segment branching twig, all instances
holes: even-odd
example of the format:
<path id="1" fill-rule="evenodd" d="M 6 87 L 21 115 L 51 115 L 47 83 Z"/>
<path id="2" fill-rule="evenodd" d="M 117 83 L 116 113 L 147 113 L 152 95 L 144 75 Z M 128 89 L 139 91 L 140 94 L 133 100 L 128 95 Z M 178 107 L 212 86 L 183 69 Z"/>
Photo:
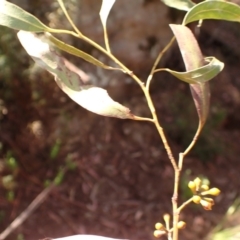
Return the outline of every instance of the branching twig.
<path id="1" fill-rule="evenodd" d="M 199 119 L 199 121 L 198 128 L 192 141 L 188 147 L 184 152 L 183 155 L 186 156 L 188 154 L 195 144 L 200 134 L 202 129 L 202 125 L 200 121 Z"/>
<path id="2" fill-rule="evenodd" d="M 62 9 L 66 17 L 71 25 L 75 31 L 79 36 L 82 35 L 82 34 L 76 26 L 70 17 L 66 9 L 64 4 L 63 4 L 62 0 L 58 0 L 58 2 Z"/>
<path id="3" fill-rule="evenodd" d="M 186 207 L 187 205 L 191 203 L 193 198 L 190 198 L 190 199 L 183 203 L 177 210 L 179 213 L 183 210 L 182 209 Z"/>
<path id="4" fill-rule="evenodd" d="M 154 73 L 157 66 L 161 59 L 163 55 L 171 46 L 175 40 L 175 35 L 170 41 L 159 54 L 154 63 L 150 73 L 147 80 L 146 85 L 146 87 L 149 91 L 150 84 Z"/>
<path id="5" fill-rule="evenodd" d="M 14 221 L 0 234 L 0 240 L 3 240 L 10 234 L 26 220 L 33 212 L 35 210 L 40 206 L 49 194 L 53 188 L 54 186 L 53 184 L 43 190 L 32 202 Z"/>

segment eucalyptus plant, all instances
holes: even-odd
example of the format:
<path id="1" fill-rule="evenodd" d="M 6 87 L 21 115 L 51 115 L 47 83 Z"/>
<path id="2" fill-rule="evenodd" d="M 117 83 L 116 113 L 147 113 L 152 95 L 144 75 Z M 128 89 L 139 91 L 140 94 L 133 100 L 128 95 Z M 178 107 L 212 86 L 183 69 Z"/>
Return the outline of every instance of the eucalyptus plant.
<path id="1" fill-rule="evenodd" d="M 73 30 L 57 29 L 49 27 L 44 24 L 37 18 L 16 5 L 6 1 L 0 0 L 0 24 L 19 31 L 17 37 L 28 54 L 38 65 L 52 74 L 58 86 L 74 101 L 84 108 L 94 113 L 105 116 L 138 121 L 150 122 L 154 125 L 161 139 L 174 172 L 174 181 L 172 201 L 172 212 L 168 213 L 163 216 L 163 222 L 156 223 L 155 227 L 154 236 L 159 237 L 166 235 L 169 240 L 178 240 L 178 231 L 186 226 L 186 223 L 180 219 L 179 215 L 184 208 L 191 203 L 200 204 L 206 210 L 211 210 L 214 203 L 212 196 L 217 196 L 221 191 L 216 187 L 211 188 L 207 185 L 203 184 L 199 177 L 189 182 L 188 185 L 192 192 L 192 197 L 183 203 L 179 203 L 178 195 L 181 172 L 184 163 L 184 159 L 196 143 L 199 136 L 207 119 L 210 106 L 210 94 L 209 81 L 219 74 L 224 69 L 224 63 L 212 56 L 204 57 L 194 34 L 187 24 L 197 21 L 200 29 L 203 21 L 209 19 L 232 21 L 240 22 L 240 7 L 233 3 L 221 0 L 207 0 L 197 4 L 189 0 L 161 0 L 168 6 L 186 12 L 181 24 L 169 24 L 174 36 L 168 43 L 159 53 L 146 80 L 140 78 L 115 56 L 111 51 L 111 44 L 109 40 L 107 28 L 107 22 L 108 16 L 116 0 L 103 0 L 99 14 L 102 23 L 104 36 L 105 46 L 100 45 L 83 34 L 75 25 L 65 7 L 63 0 L 57 0 L 62 9 Z M 176 77 L 177 80 L 183 81 L 189 85 L 192 96 L 198 115 L 199 123 L 194 136 L 188 147 L 181 152 L 177 159 L 173 154 L 160 121 L 157 116 L 155 107 L 149 90 L 155 73 L 160 71 L 164 71 Z M 66 52 L 81 58 L 97 67 L 103 68 L 112 71 L 121 71 L 132 78 L 141 89 L 145 96 L 151 117 L 137 116 L 126 107 L 115 101 L 110 97 L 105 89 L 84 82 L 76 69 L 64 58 L 57 53 L 56 49 Z M 81 50 L 76 48 L 57 38 L 58 34 L 68 34 L 80 39 L 93 46 L 114 62 L 115 66 L 110 66 Z M 165 53 L 172 45 L 174 41 L 177 41 L 185 66 L 186 72 L 180 72 L 167 68 L 158 68 L 160 60 Z M 90 236 L 80 235 L 66 238 L 68 240 L 78 239 L 87 240 Z M 97 240 L 105 238 L 97 236 L 91 236 L 90 238 Z M 44 33 L 44 37 L 37 35 L 34 33 Z"/>

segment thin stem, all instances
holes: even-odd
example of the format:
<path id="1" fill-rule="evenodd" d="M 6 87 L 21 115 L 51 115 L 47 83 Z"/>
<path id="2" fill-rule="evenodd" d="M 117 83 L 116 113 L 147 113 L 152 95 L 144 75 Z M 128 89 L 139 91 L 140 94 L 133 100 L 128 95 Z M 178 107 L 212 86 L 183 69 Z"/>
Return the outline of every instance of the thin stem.
<path id="1" fill-rule="evenodd" d="M 180 177 L 181 172 L 182 168 L 183 160 L 183 155 L 181 152 L 179 155 L 178 165 L 178 169 L 174 171 L 175 176 L 173 197 L 172 199 L 173 217 L 173 240 L 178 240 L 178 229 L 177 225 L 179 221 L 179 214 L 180 212 L 178 210 L 178 192 Z"/>
<path id="2" fill-rule="evenodd" d="M 184 158 L 194 146 L 200 134 L 202 128 L 202 124 L 199 120 L 198 128 L 192 141 L 189 146 L 185 151 L 184 153 L 180 153 L 179 156 L 178 167 L 175 171 L 174 191 L 172 200 L 173 210 L 173 240 L 178 240 L 178 231 L 177 224 L 179 220 L 179 215 L 182 209 L 192 202 L 192 198 L 191 198 L 187 201 L 184 203 L 178 208 L 178 192 L 180 177 L 180 175 L 183 163 Z"/>
<path id="3" fill-rule="evenodd" d="M 174 209 L 173 212 L 174 210 L 173 214 L 174 212 L 173 218 L 174 216 L 173 223 L 173 240 L 178 240 L 178 229 L 177 225 L 179 221 L 179 215 L 180 213 L 183 209 L 184 208 L 189 204 L 191 203 L 193 198 L 191 198 L 185 202 L 178 208 L 177 209 L 177 204 L 174 205 Z"/>
<path id="4" fill-rule="evenodd" d="M 154 120 L 150 118 L 146 118 L 134 115 L 133 120 L 140 121 L 148 121 L 154 123 Z"/>
<path id="5" fill-rule="evenodd" d="M 111 53 L 110 45 L 109 44 L 109 40 L 107 32 L 107 29 L 105 25 L 103 27 L 104 35 L 104 39 L 107 51 L 110 53 Z"/>
<path id="6" fill-rule="evenodd" d="M 182 168 L 184 157 L 183 153 L 179 153 L 179 156 L 178 167 L 181 172 Z"/>
<path id="7" fill-rule="evenodd" d="M 80 38 L 91 45 L 96 48 L 100 51 L 106 55 L 111 59 L 125 71 L 125 73 L 129 74 L 140 86 L 142 88 L 144 85 L 144 83 L 129 69 L 123 64 L 113 55 L 110 53 L 105 49 L 101 46 L 87 37 L 83 35 L 84 36 L 79 36 Z"/>
<path id="8" fill-rule="evenodd" d="M 172 240 L 172 238 L 171 229 L 168 233 L 168 240 Z"/>
<path id="9" fill-rule="evenodd" d="M 192 141 L 186 150 L 184 151 L 183 156 L 186 156 L 188 154 L 195 144 L 201 132 L 202 128 L 202 123 L 199 121 L 198 127 L 196 132 Z"/>
<path id="10" fill-rule="evenodd" d="M 71 35 L 75 37 L 78 37 L 79 39 L 79 35 L 76 33 L 72 31 L 61 29 L 54 29 L 50 28 L 49 27 L 48 32 L 55 33 L 62 33 Z"/>
<path id="11" fill-rule="evenodd" d="M 161 59 L 163 55 L 171 46 L 175 40 L 175 35 L 170 41 L 159 54 L 156 59 L 154 63 L 150 73 L 147 80 L 146 85 L 147 90 L 149 90 L 150 84 L 155 70 Z"/>
<path id="12" fill-rule="evenodd" d="M 167 233 L 167 236 L 168 240 L 172 240 L 172 234 L 170 228 L 169 221 L 167 224 L 166 222 L 166 227 L 168 235 Z"/>
<path id="13" fill-rule="evenodd" d="M 187 201 L 184 203 L 178 208 L 177 202 L 178 196 L 178 191 L 180 176 L 181 171 L 183 163 L 184 158 L 194 146 L 200 134 L 202 127 L 202 125 L 200 121 L 199 122 L 198 128 L 192 141 L 189 146 L 185 151 L 184 153 L 180 153 L 179 155 L 178 168 L 177 172 L 175 169 L 175 177 L 174 188 L 174 192 L 172 200 L 173 208 L 173 240 L 178 240 L 178 231 L 177 224 L 179 220 L 179 215 L 182 209 L 192 202 L 192 198 L 191 198 Z"/>
<path id="14" fill-rule="evenodd" d="M 180 215 L 180 213 L 187 205 L 191 203 L 193 198 L 190 198 L 190 199 L 183 203 L 177 210 L 179 213 Z"/>
<path id="15" fill-rule="evenodd" d="M 58 2 L 62 9 L 66 17 L 73 28 L 78 35 L 81 36 L 83 35 L 76 26 L 70 17 L 68 13 L 62 0 L 58 0 Z"/>
<path id="16" fill-rule="evenodd" d="M 165 149 L 171 162 L 174 169 L 176 171 L 178 168 L 170 147 L 166 138 L 163 128 L 162 128 L 158 119 L 154 105 L 149 92 L 147 88 L 145 87 L 142 88 L 146 98 L 150 111 L 151 111 L 154 122 L 155 125 L 161 138 Z"/>
<path id="17" fill-rule="evenodd" d="M 182 209 L 192 202 L 192 198 L 191 198 L 187 201 L 184 203 L 178 208 L 177 199 L 178 201 L 178 192 L 180 176 L 181 171 L 183 163 L 184 158 L 194 146 L 199 136 L 202 129 L 202 123 L 199 121 L 198 127 L 194 137 L 188 148 L 183 152 L 185 153 L 180 153 L 179 155 L 178 168 L 175 172 L 174 191 L 172 200 L 173 210 L 173 240 L 178 240 L 178 231 L 177 224 L 179 220 L 179 215 Z"/>
<path id="18" fill-rule="evenodd" d="M 178 203 L 178 192 L 180 176 L 180 169 L 178 168 L 173 172 L 175 173 L 174 186 L 174 190 L 172 199 L 173 217 L 173 240 L 178 240 L 178 230 L 177 225 L 179 221 Z"/>
<path id="19" fill-rule="evenodd" d="M 154 117 L 155 119 L 155 122 L 154 122 L 157 129 L 159 133 L 161 138 L 166 151 L 170 160 L 175 171 L 177 170 L 177 165 L 173 155 L 170 147 L 167 141 L 164 131 L 159 122 L 157 118 L 156 119 L 155 116 Z M 154 116 L 155 114 L 157 113 L 153 112 Z"/>
<path id="20" fill-rule="evenodd" d="M 165 226 L 167 231 L 167 236 L 168 240 L 172 240 L 172 235 L 170 227 L 170 215 L 168 214 L 164 214 L 163 218 L 165 222 Z"/>
<path id="21" fill-rule="evenodd" d="M 167 68 L 162 68 L 154 70 L 154 73 L 162 71 L 166 71 Z"/>

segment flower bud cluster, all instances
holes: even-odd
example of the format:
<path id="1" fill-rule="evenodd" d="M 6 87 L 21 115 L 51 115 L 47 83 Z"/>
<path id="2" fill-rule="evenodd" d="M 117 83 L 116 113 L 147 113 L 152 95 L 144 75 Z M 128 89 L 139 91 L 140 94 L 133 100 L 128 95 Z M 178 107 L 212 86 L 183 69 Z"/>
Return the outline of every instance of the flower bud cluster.
<path id="1" fill-rule="evenodd" d="M 165 222 L 165 227 L 162 223 L 158 222 L 155 225 L 155 229 L 156 229 L 153 234 L 156 238 L 160 238 L 162 236 L 167 234 L 168 233 L 173 231 L 173 229 L 170 229 L 169 224 L 170 226 L 170 215 L 168 214 L 164 214 L 163 218 Z M 187 224 L 183 221 L 179 221 L 177 225 L 177 228 L 180 229 L 184 229 L 186 225 Z"/>
<path id="2" fill-rule="evenodd" d="M 217 196 L 220 194 L 220 190 L 217 188 L 213 188 L 209 189 L 209 186 L 204 184 L 202 184 L 202 182 L 200 178 L 196 178 L 194 181 L 190 181 L 188 184 L 188 186 L 191 190 L 193 194 L 192 201 L 197 204 L 201 204 L 205 210 L 211 210 L 213 205 L 214 205 L 214 201 L 212 198 L 206 197 L 204 197 L 209 195 L 213 196 Z"/>
<path id="3" fill-rule="evenodd" d="M 156 229 L 153 234 L 156 238 L 159 238 L 167 233 L 167 230 L 163 224 L 158 222 L 158 223 L 155 224 L 155 229 Z"/>

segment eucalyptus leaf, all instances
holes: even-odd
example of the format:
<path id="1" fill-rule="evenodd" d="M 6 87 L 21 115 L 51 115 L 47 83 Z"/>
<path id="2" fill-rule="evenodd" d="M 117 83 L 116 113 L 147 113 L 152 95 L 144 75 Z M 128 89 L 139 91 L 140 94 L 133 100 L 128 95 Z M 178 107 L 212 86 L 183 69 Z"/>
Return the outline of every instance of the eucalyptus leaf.
<path id="1" fill-rule="evenodd" d="M 60 56 L 55 51 L 51 49 L 48 43 L 43 39 L 39 37 L 32 33 L 23 31 L 19 31 L 17 35 L 22 45 L 27 52 L 39 66 L 43 68 L 48 71 L 56 77 L 62 80 L 66 86 L 75 91 L 81 90 L 81 85 L 83 85 L 83 82 L 78 74 L 73 72 L 69 70 L 64 62 L 64 59 Z"/>
<path id="2" fill-rule="evenodd" d="M 206 59 L 205 57 L 205 62 L 208 62 L 208 64 L 196 69 L 190 71 L 184 72 L 180 72 L 174 71 L 170 69 L 164 69 L 179 79 L 185 82 L 192 84 L 199 83 L 203 83 L 208 81 L 212 79 L 220 72 L 221 72 L 224 66 L 224 63 L 213 57 L 207 57 Z"/>
<path id="3" fill-rule="evenodd" d="M 204 59 L 196 39 L 190 29 L 185 26 L 181 25 L 174 24 L 170 24 L 170 28 L 171 28 L 176 38 L 182 57 L 187 71 L 189 71 L 200 68 L 200 67 L 204 66 Z"/>
<path id="4" fill-rule="evenodd" d="M 31 32 L 35 32 L 52 31 L 52 29 L 43 24 L 41 21 L 31 14 L 22 9 L 14 4 L 7 1 L 0 1 L 0 25 L 1 25 L 14 29 L 19 30 L 23 30 Z"/>
<path id="5" fill-rule="evenodd" d="M 115 2 L 115 0 L 102 0 L 102 3 L 101 8 L 99 13 L 102 24 L 103 25 L 104 39 L 106 47 L 106 49 L 109 53 L 111 52 L 109 43 L 109 39 L 108 37 L 106 24 L 109 13 L 112 7 Z"/>
<path id="6" fill-rule="evenodd" d="M 209 111 L 210 103 L 210 91 L 209 82 L 204 83 L 190 84 L 190 88 L 191 92 L 199 117 L 201 125 L 201 129 L 203 127 L 207 119 Z"/>
<path id="7" fill-rule="evenodd" d="M 126 119 L 134 119 L 135 116 L 131 113 L 129 109 L 116 102 L 110 98 L 106 90 L 101 88 L 89 85 L 84 84 L 78 71 L 72 71 L 73 67 L 69 68 L 69 64 L 65 64 L 66 60 L 54 51 L 50 49 L 50 45 L 39 37 L 29 32 L 19 31 L 18 33 L 18 37 L 21 43 L 27 52 L 33 59 L 37 64 L 55 76 L 55 80 L 59 87 L 74 101 L 86 109 L 100 115 L 119 118 Z"/>
<path id="8" fill-rule="evenodd" d="M 47 36 L 51 43 L 52 43 L 58 48 L 63 51 L 67 52 L 71 54 L 81 58 L 88 62 L 89 62 L 97 66 L 107 69 L 112 69 L 119 70 L 121 69 L 111 67 L 106 65 L 90 55 L 72 46 L 65 43 L 54 37 L 49 33 L 46 33 Z"/>
<path id="9" fill-rule="evenodd" d="M 116 0 L 102 0 L 102 3 L 101 8 L 99 13 L 102 24 L 104 28 L 106 28 L 106 24 L 108 16 L 112 7 L 114 4 Z"/>
<path id="10" fill-rule="evenodd" d="M 177 25 L 171 24 L 170 26 L 177 40 L 184 63 L 187 71 L 192 71 L 200 68 L 204 66 L 204 59 L 198 44 L 193 34 L 190 29 L 185 26 L 181 25 Z M 206 121 L 208 114 L 210 102 L 210 94 L 209 83 L 202 81 L 194 84 L 190 84 L 191 93 L 199 116 L 200 128 L 202 128 Z"/>
<path id="11" fill-rule="evenodd" d="M 190 0 L 161 0 L 164 4 L 168 6 L 179 10 L 188 11 L 193 7 L 194 7 L 195 3 Z"/>
<path id="12" fill-rule="evenodd" d="M 219 0 L 212 0 L 210 1 L 205 1 L 200 3 L 196 5 L 192 8 L 190 10 L 185 16 L 183 23 L 185 25 L 191 22 L 201 20 L 208 19 L 212 19 L 223 20 L 240 22 L 240 6 L 236 4 L 230 2 Z"/>
<path id="13" fill-rule="evenodd" d="M 94 86 L 90 85 L 83 85 L 80 91 L 75 91 L 69 88 L 64 84 L 62 83 L 60 79 L 56 79 L 57 82 L 60 88 L 74 101 L 84 108 L 90 111 L 103 116 L 114 117 L 124 119 L 134 119 L 134 115 L 130 112 L 130 110 L 112 99 L 108 94 L 106 90 L 99 87 Z"/>

